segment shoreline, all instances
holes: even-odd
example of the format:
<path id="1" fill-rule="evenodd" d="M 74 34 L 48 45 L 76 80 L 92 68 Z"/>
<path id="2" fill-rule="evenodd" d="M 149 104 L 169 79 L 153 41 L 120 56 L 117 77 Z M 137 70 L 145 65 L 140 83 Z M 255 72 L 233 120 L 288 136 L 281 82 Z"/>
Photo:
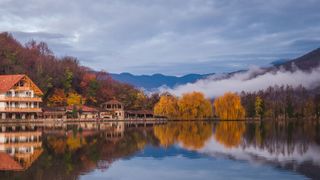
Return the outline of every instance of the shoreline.
<path id="1" fill-rule="evenodd" d="M 320 121 L 319 119 L 311 118 L 302 118 L 280 119 L 274 119 L 270 118 L 260 119 L 256 118 L 236 119 L 232 119 L 228 120 L 216 118 L 200 119 L 177 119 L 155 118 L 147 118 L 145 119 L 122 119 L 124 120 L 116 119 L 23 119 L 25 120 L 19 119 L 12 119 L 0 120 L 0 124 L 8 124 L 12 123 L 23 124 L 29 123 L 33 124 L 60 123 L 109 123 L 122 122 L 130 124 L 159 124 L 169 122 L 255 122 L 276 121 L 280 122 L 289 121 Z"/>

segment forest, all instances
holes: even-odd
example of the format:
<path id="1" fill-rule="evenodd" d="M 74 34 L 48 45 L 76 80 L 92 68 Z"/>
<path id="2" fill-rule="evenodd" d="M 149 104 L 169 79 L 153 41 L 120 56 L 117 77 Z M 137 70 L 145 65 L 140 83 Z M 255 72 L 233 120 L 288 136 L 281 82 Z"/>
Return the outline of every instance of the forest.
<path id="1" fill-rule="evenodd" d="M 246 112 L 246 117 L 253 118 L 251 117 L 266 118 L 278 119 L 299 118 L 306 118 L 319 119 L 320 115 L 320 93 L 318 89 L 309 90 L 301 86 L 295 88 L 291 86 L 273 86 L 265 90 L 261 90 L 256 92 L 241 92 L 241 100 Z"/>
<path id="2" fill-rule="evenodd" d="M 89 68 L 84 66 L 81 66 L 76 58 L 68 56 L 64 57 L 56 57 L 44 42 L 39 42 L 31 41 L 23 45 L 16 40 L 11 34 L 6 32 L 4 33 L 0 33 L 0 74 L 26 74 L 40 87 L 44 94 L 43 98 L 44 106 L 54 106 L 77 105 L 83 104 L 97 107 L 102 103 L 108 100 L 116 98 L 117 99 L 124 103 L 126 109 L 152 109 L 155 102 L 157 102 L 159 97 L 158 94 L 147 95 L 142 91 L 130 85 L 113 80 L 107 72 L 103 71 L 96 72 Z"/>
<path id="3" fill-rule="evenodd" d="M 55 56 L 46 43 L 31 41 L 23 45 L 13 38 L 11 34 L 7 33 L 0 33 L 0 74 L 26 74 L 41 88 L 44 94 L 43 99 L 44 106 L 56 107 L 68 105 L 79 105 L 83 104 L 91 106 L 98 107 L 101 103 L 115 98 L 124 103 L 126 109 L 138 110 L 139 109 L 145 109 L 154 110 L 155 115 L 165 116 L 171 119 L 207 119 L 213 117 L 223 119 L 238 119 L 251 118 L 260 119 L 265 118 L 276 119 L 299 118 L 320 118 L 320 98 L 319 87 L 311 90 L 305 88 L 301 86 L 294 88 L 290 86 L 279 86 L 269 87 L 268 89 L 255 92 L 243 92 L 239 94 L 228 92 L 222 96 L 211 99 L 206 98 L 201 92 L 195 92 L 187 93 L 178 98 L 168 93 L 146 95 L 144 91 L 138 89 L 131 85 L 123 83 L 113 80 L 107 72 L 103 71 L 98 72 L 84 66 L 81 66 L 76 58 L 68 56 L 62 57 Z"/>
<path id="4" fill-rule="evenodd" d="M 202 119 L 217 118 L 225 120 L 261 119 L 320 119 L 320 95 L 317 90 L 308 90 L 301 86 L 294 88 L 290 86 L 274 86 L 267 89 L 254 92 L 243 92 L 239 94 L 230 92 L 226 92 L 223 96 L 216 97 L 214 100 L 206 99 L 201 92 L 186 93 L 181 97 L 177 97 L 170 94 L 165 94 L 161 95 L 159 102 L 155 104 L 154 113 L 158 115 L 165 116 L 171 119 L 189 120 L 192 119 Z"/>

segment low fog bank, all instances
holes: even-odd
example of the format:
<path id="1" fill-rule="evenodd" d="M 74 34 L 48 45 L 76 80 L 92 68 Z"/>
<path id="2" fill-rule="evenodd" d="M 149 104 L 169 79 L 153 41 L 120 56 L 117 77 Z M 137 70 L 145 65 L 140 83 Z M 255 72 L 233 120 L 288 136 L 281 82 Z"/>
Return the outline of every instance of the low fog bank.
<path id="1" fill-rule="evenodd" d="M 264 72 L 265 70 L 255 67 L 251 67 L 247 72 L 241 72 L 233 74 L 229 77 L 223 78 L 216 76 L 212 76 L 206 79 L 200 80 L 194 83 L 190 83 L 183 85 L 178 86 L 174 88 L 160 88 L 160 92 L 168 92 L 177 96 L 181 96 L 182 94 L 194 91 L 198 91 L 204 93 L 207 97 L 212 98 L 222 95 L 226 92 L 230 91 L 240 93 L 241 91 L 252 92 L 262 90 L 272 86 L 279 85 L 277 86 L 288 85 L 295 87 L 301 85 L 309 89 L 320 85 L 320 67 L 315 68 L 308 72 L 297 69 L 292 71 L 287 71 L 281 68 L 275 71 Z"/>

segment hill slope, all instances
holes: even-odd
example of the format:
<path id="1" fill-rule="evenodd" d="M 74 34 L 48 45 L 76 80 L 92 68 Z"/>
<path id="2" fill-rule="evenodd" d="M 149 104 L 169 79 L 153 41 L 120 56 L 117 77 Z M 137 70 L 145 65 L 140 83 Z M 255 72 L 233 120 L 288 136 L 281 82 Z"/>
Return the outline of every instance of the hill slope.
<path id="1" fill-rule="evenodd" d="M 293 64 L 300 69 L 306 71 L 310 70 L 315 67 L 318 67 L 320 64 L 320 48 L 318 48 L 302 56 L 283 63 L 277 64 L 276 67 L 282 66 L 283 67 L 287 70 L 292 70 L 292 64 Z"/>

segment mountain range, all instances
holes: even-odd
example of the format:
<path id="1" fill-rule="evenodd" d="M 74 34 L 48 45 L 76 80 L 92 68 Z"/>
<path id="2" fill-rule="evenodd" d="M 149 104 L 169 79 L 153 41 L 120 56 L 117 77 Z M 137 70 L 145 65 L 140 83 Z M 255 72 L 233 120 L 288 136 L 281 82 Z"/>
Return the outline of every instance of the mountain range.
<path id="1" fill-rule="evenodd" d="M 162 86 L 172 87 L 188 83 L 193 83 L 200 79 L 203 79 L 208 77 L 209 76 L 214 75 L 214 73 L 210 74 L 188 74 L 184 76 L 179 77 L 175 76 L 170 76 L 161 74 L 145 75 L 135 75 L 128 73 L 114 74 L 110 73 L 111 77 L 116 80 L 126 83 L 131 84 L 139 88 L 142 88 L 146 90 L 150 90 L 158 88 Z"/>
<path id="2" fill-rule="evenodd" d="M 170 76 L 161 74 L 145 75 L 134 75 L 129 73 L 125 73 L 117 74 L 111 73 L 112 78 L 121 82 L 122 82 L 134 85 L 136 87 L 144 89 L 150 91 L 158 88 L 164 86 L 172 88 L 176 86 L 189 83 L 193 83 L 201 79 L 209 78 L 207 77 L 211 76 L 216 74 L 215 73 L 205 74 L 188 74 L 180 77 L 174 76 Z M 264 69 L 264 72 L 276 69 L 282 67 L 286 70 L 291 71 L 295 69 L 293 68 L 298 68 L 302 70 L 307 71 L 311 69 L 320 65 L 320 47 L 300 57 L 290 60 L 286 60 L 284 59 L 275 61 L 271 63 L 270 67 Z M 226 74 L 226 76 L 234 74 L 240 72 L 247 71 L 245 70 L 238 70 L 240 71 L 233 72 Z"/>

